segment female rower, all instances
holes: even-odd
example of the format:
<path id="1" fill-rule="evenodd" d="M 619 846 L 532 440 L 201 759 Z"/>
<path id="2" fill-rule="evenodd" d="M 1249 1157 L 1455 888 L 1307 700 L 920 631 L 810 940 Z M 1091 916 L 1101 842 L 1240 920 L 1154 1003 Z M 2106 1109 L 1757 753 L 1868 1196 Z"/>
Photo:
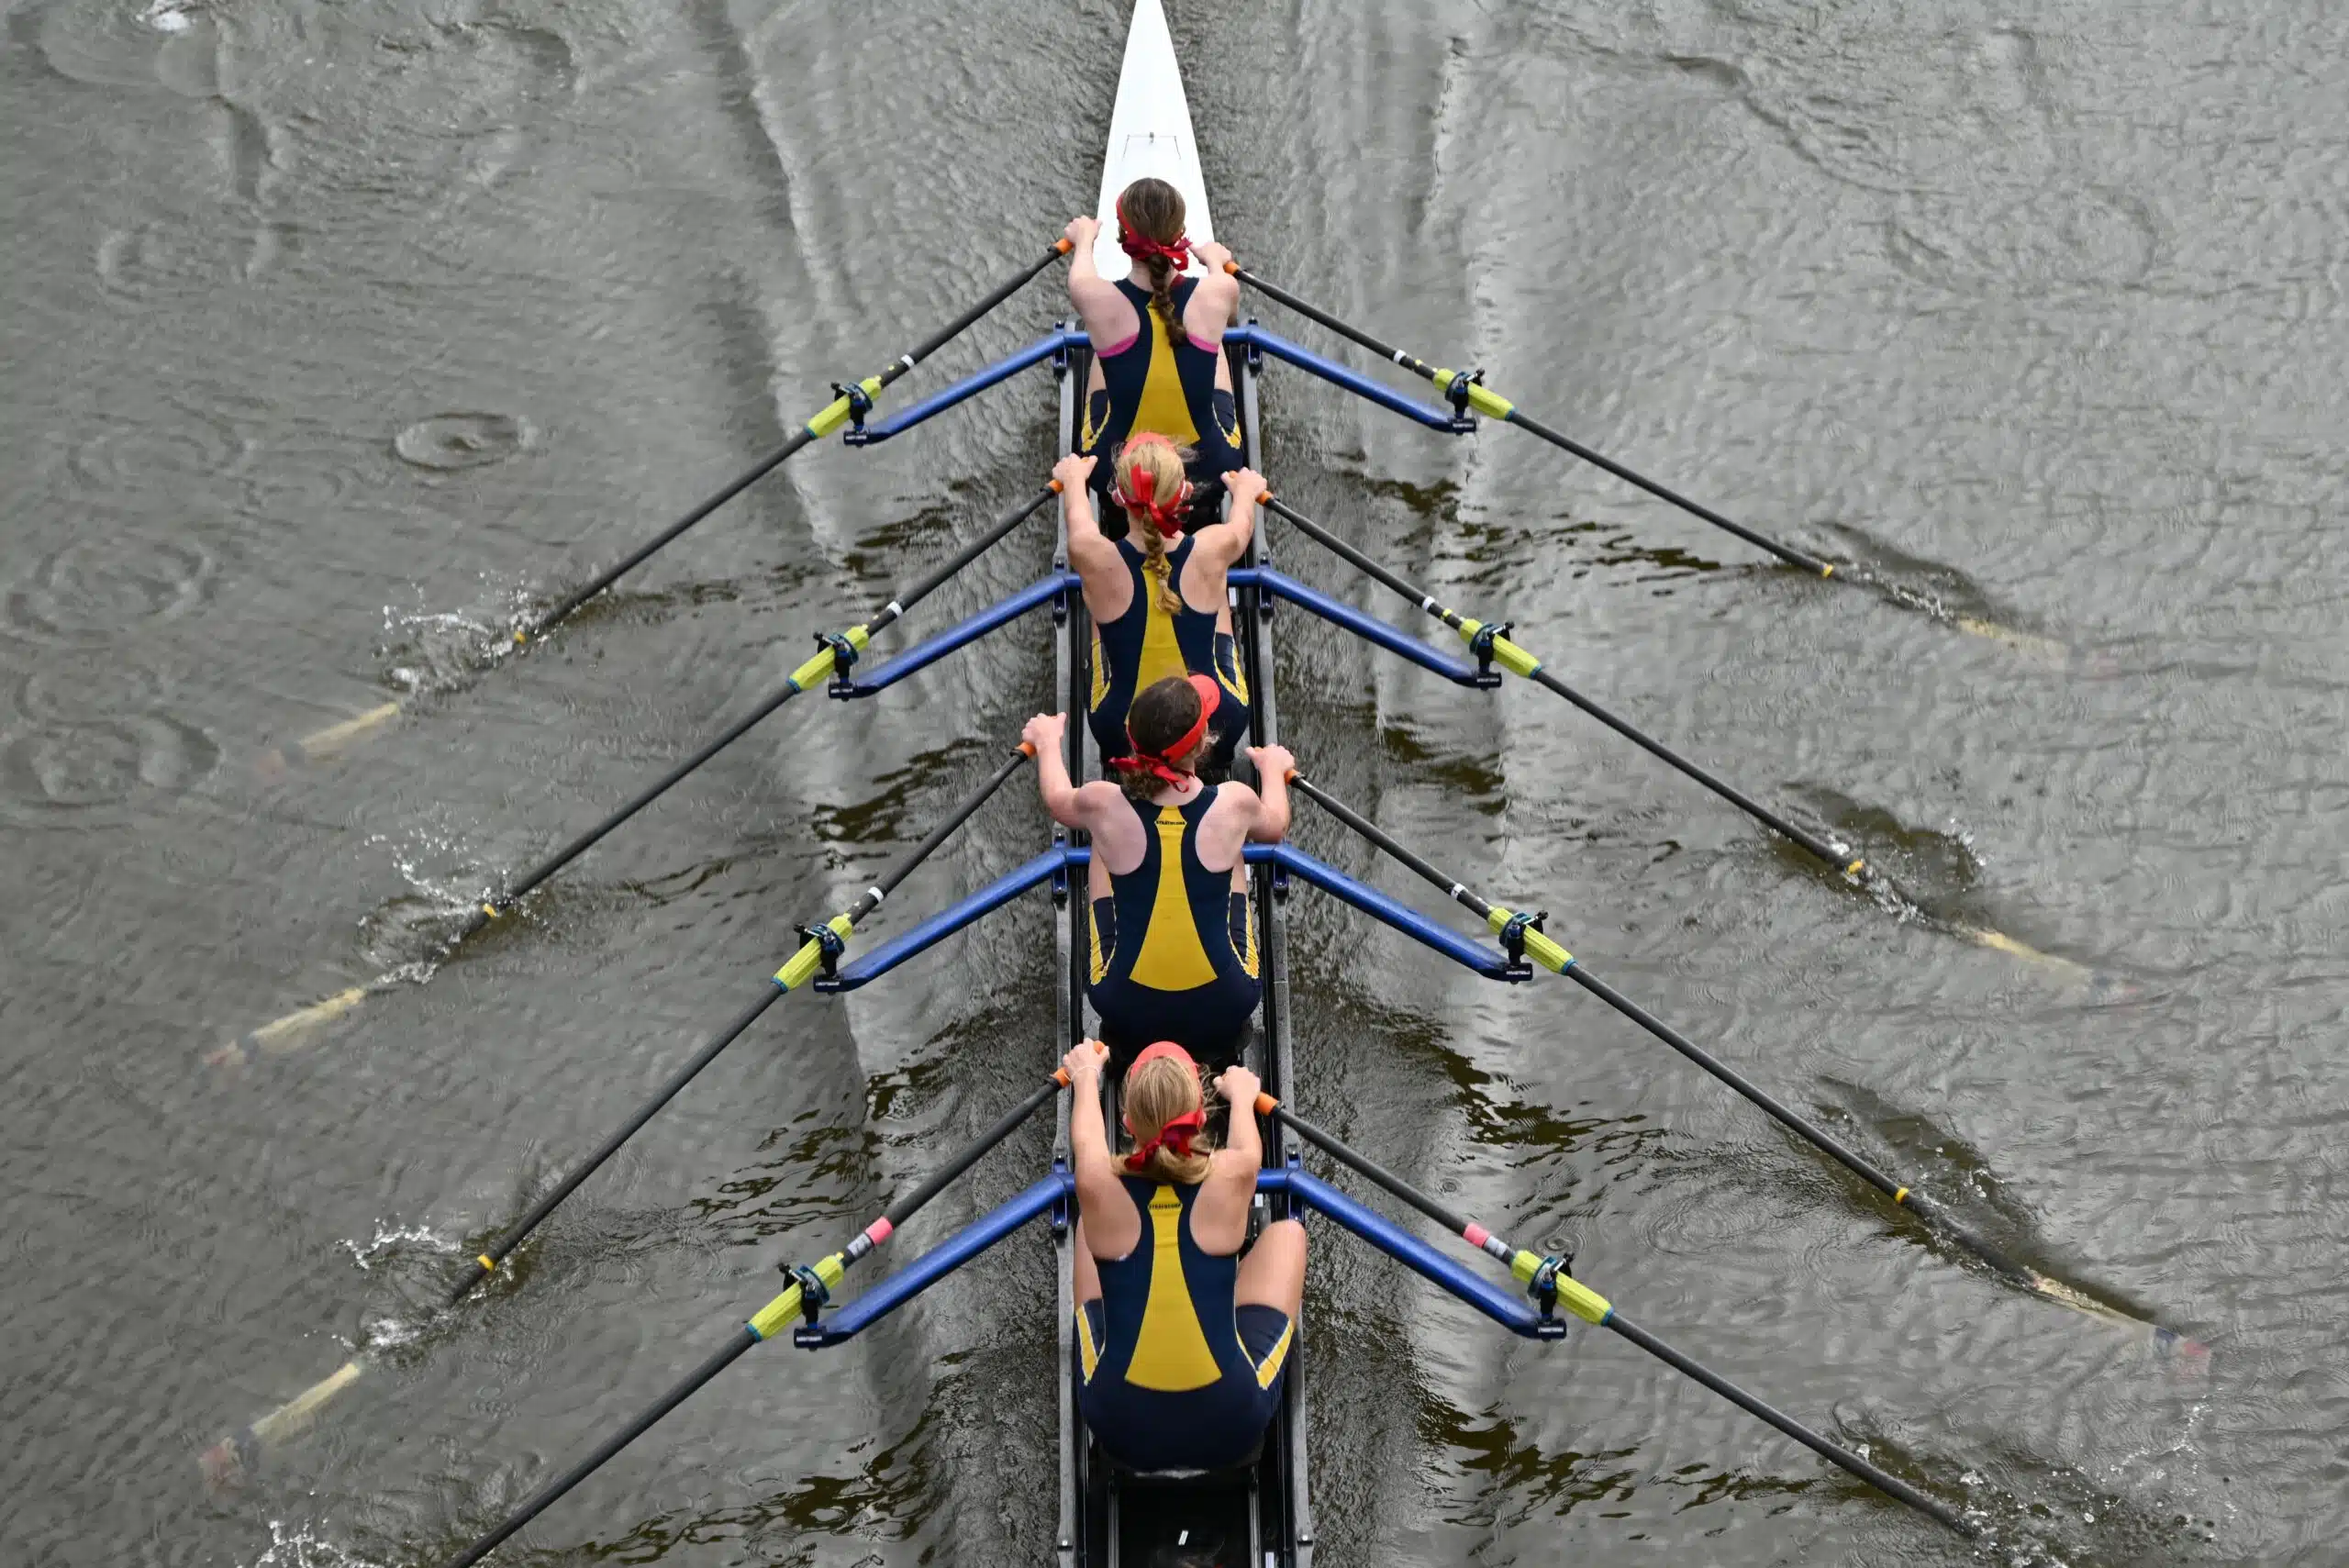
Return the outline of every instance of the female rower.
<path id="1" fill-rule="evenodd" d="M 1147 1041 L 1168 1040 L 1219 1065 L 1238 1059 L 1262 990 L 1243 851 L 1247 840 L 1278 841 L 1290 817 L 1285 782 L 1295 760 L 1284 746 L 1250 748 L 1263 794 L 1238 784 L 1207 784 L 1196 773 L 1220 688 L 1208 677 L 1193 675 L 1158 681 L 1133 701 L 1128 723 L 1132 753 L 1113 764 L 1125 775 L 1120 783 L 1071 784 L 1063 751 L 1065 715 L 1036 715 L 1022 735 L 1035 748 L 1042 801 L 1056 822 L 1092 834 L 1087 891 L 1093 937 L 1088 996 L 1102 1022 L 1102 1036 L 1121 1063 Z"/>
<path id="2" fill-rule="evenodd" d="M 1210 241 L 1192 246 L 1185 233 L 1186 209 L 1183 195 L 1165 181 L 1146 177 L 1130 183 L 1115 202 L 1121 247 L 1133 262 L 1127 278 L 1108 281 L 1096 270 L 1094 253 L 1099 222 L 1092 217 L 1073 218 L 1064 232 L 1074 244 L 1068 278 L 1069 295 L 1094 348 L 1080 451 L 1112 457 L 1133 431 L 1154 431 L 1188 449 L 1200 521 L 1209 521 L 1219 500 L 1213 480 L 1241 463 L 1241 440 L 1222 338 L 1238 305 L 1239 284 L 1222 271 L 1230 250 Z M 1208 271 L 1200 278 L 1184 276 L 1195 255 Z"/>
<path id="3" fill-rule="evenodd" d="M 1074 1089 L 1070 1130 L 1080 1214 L 1073 1255 L 1081 1411 L 1095 1437 L 1114 1458 L 1137 1469 L 1222 1469 L 1242 1462 L 1256 1445 L 1278 1405 L 1281 1379 L 1300 1309 L 1307 1240 L 1300 1222 L 1285 1218 L 1266 1226 L 1245 1258 L 1239 1258 L 1263 1154 L 1253 1106 L 1260 1081 L 1243 1066 L 1228 1067 L 1215 1082 L 1230 1112 L 1226 1147 L 1207 1147 L 1200 1073 L 1180 1046 L 1160 1041 L 1141 1052 L 1123 1082 L 1124 1120 L 1136 1151 L 1114 1161 L 1106 1136 L 1099 1082 L 1104 1049 L 1091 1040 L 1070 1051 L 1063 1062 Z"/>
<path id="4" fill-rule="evenodd" d="M 1210 676 L 1221 686 L 1206 772 L 1220 778 L 1249 727 L 1248 689 L 1238 669 L 1226 573 L 1244 553 L 1252 536 L 1256 502 L 1267 490 L 1262 476 L 1244 467 L 1222 475 L 1232 500 L 1228 518 L 1189 530 L 1188 484 L 1180 455 L 1166 437 L 1142 432 L 1127 440 L 1117 462 L 1114 498 L 1130 522 L 1123 538 L 1105 538 L 1085 484 L 1097 460 L 1082 455 L 1064 456 L 1055 467 L 1067 528 L 1070 562 L 1081 578 L 1085 606 L 1094 624 L 1089 726 L 1104 760 L 1127 753 L 1126 719 L 1134 694 L 1164 678 L 1192 673 Z"/>

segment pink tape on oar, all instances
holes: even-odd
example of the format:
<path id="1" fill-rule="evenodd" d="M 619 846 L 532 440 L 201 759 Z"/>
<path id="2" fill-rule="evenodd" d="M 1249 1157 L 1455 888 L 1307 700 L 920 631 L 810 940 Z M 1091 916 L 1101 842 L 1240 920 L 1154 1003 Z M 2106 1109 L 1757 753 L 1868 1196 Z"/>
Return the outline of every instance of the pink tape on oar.
<path id="1" fill-rule="evenodd" d="M 876 1220 L 864 1230 L 863 1235 L 874 1247 L 885 1242 L 895 1231 L 890 1220 L 885 1217 Z"/>
<path id="2" fill-rule="evenodd" d="M 1463 1232 L 1464 1237 L 1470 1245 L 1482 1249 L 1492 1234 L 1479 1224 L 1471 1222 Z"/>

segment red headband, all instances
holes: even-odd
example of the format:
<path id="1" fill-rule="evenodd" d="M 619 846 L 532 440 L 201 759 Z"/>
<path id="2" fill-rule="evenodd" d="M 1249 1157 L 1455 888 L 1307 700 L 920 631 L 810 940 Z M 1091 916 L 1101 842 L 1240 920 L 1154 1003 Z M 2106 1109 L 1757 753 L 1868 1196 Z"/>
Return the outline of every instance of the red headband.
<path id="1" fill-rule="evenodd" d="M 1159 752 L 1144 751 L 1133 739 L 1129 717 L 1127 735 L 1133 753 L 1109 760 L 1108 765 L 1122 773 L 1147 773 L 1171 784 L 1180 785 L 1187 775 L 1171 765 L 1198 744 L 1220 702 L 1220 692 L 1214 679 L 1195 673 L 1185 677 L 1200 699 L 1200 714 L 1189 728 L 1179 738 Z M 1166 1042 L 1166 1052 L 1179 1053 L 1180 1048 Z M 1149 1059 L 1151 1052 L 1147 1051 L 1135 1062 Z"/>
<path id="2" fill-rule="evenodd" d="M 1206 1126 L 1203 1106 L 1168 1120 L 1152 1138 L 1141 1144 L 1126 1162 L 1129 1171 L 1138 1173 L 1143 1169 L 1151 1154 L 1162 1147 L 1179 1158 L 1190 1156 L 1194 1140 Z M 1178 1061 L 1196 1081 L 1197 1064 L 1185 1049 L 1172 1041 L 1158 1041 L 1141 1051 L 1128 1069 L 1128 1077 L 1150 1062 L 1163 1058 Z"/>
<path id="3" fill-rule="evenodd" d="M 1146 515 L 1163 536 L 1181 536 L 1188 505 L 1194 490 L 1186 477 L 1174 496 L 1162 503 L 1155 496 L 1156 478 L 1149 472 L 1137 469 L 1132 477 L 1140 494 L 1129 493 L 1122 479 L 1115 488 L 1116 500 L 1130 513 Z M 1155 443 L 1174 449 L 1174 444 L 1168 437 L 1153 432 L 1139 432 L 1123 443 L 1126 449 Z"/>
<path id="4" fill-rule="evenodd" d="M 1179 234 L 1172 243 L 1163 243 L 1138 233 L 1122 212 L 1122 193 L 1112 206 L 1120 228 L 1119 241 L 1122 250 L 1138 261 L 1160 256 L 1170 261 L 1178 272 L 1187 269 L 1191 260 L 1189 242 L 1186 235 Z"/>

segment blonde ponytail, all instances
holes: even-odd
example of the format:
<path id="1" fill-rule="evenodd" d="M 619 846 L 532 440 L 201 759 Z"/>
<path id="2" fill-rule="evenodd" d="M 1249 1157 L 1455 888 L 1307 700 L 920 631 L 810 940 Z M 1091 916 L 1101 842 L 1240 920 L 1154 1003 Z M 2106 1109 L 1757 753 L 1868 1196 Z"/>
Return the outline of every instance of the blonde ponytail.
<path id="1" fill-rule="evenodd" d="M 1161 608 L 1171 617 L 1181 614 L 1186 606 L 1172 584 L 1167 542 L 1152 510 L 1166 507 L 1167 498 L 1180 495 L 1193 452 L 1163 439 L 1129 439 L 1121 449 L 1115 467 L 1119 496 L 1126 507 L 1130 531 L 1138 535 L 1145 556 L 1144 572 L 1152 578 Z M 1139 506 L 1125 499 L 1142 493 L 1136 477 L 1146 477 L 1153 506 Z"/>

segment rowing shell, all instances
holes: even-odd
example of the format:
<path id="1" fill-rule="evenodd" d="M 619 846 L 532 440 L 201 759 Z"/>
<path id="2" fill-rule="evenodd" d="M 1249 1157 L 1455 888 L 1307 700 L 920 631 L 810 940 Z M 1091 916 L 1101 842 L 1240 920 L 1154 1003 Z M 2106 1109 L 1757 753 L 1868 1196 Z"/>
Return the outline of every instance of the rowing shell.
<path id="1" fill-rule="evenodd" d="M 1195 244 L 1215 238 L 1189 110 L 1169 29 L 1159 0 L 1136 0 L 1112 114 L 1097 211 L 1101 227 L 1096 246 L 1095 267 L 1105 279 L 1125 277 L 1132 264 L 1122 250 L 1115 201 L 1125 187 L 1138 178 L 1155 177 L 1173 184 L 1183 195 L 1186 208 L 1186 230 Z M 1196 272 L 1200 265 L 1195 258 L 1189 270 Z"/>
<path id="2" fill-rule="evenodd" d="M 1304 1344 L 1292 1346 L 1282 1401 L 1255 1458 L 1228 1472 L 1140 1475 L 1111 1463 L 1092 1441 L 1074 1405 L 1074 1336 L 1063 1307 L 1070 1287 L 1072 1229 L 1061 1241 L 1062 1511 L 1057 1557 L 1062 1568 L 1139 1568 L 1160 1562 L 1246 1563 L 1248 1568 L 1311 1568 L 1313 1540 L 1305 1448 Z M 1108 278 L 1124 277 L 1130 266 L 1119 244 L 1115 198 L 1134 179 L 1152 175 L 1174 184 L 1186 199 L 1187 233 L 1195 242 L 1213 238 L 1208 204 L 1183 83 L 1160 0 L 1138 0 L 1132 17 L 1103 166 L 1096 266 Z M 1264 993 L 1261 1033 L 1247 1060 L 1276 1096 L 1288 1096 L 1285 922 L 1265 869 L 1258 868 L 1253 889 Z M 1254 743 L 1278 740 L 1272 650 L 1252 587 L 1241 590 L 1233 617 L 1242 673 L 1251 688 Z M 1087 1033 L 1082 1003 L 1090 954 L 1080 874 L 1059 935 L 1066 981 L 1061 991 L 1062 1037 L 1072 1043 Z M 1090 636 L 1081 601 L 1072 595 L 1057 660 L 1063 709 L 1075 715 L 1088 692 Z M 1254 370 L 1237 356 L 1232 366 L 1246 453 L 1254 462 L 1259 443 Z M 1063 373 L 1061 419 L 1064 450 L 1074 449 L 1087 363 L 1081 352 Z M 1270 1163 L 1280 1161 L 1282 1130 L 1270 1123 L 1262 1128 Z M 1079 774 L 1089 734 L 1080 723 L 1069 730 Z"/>

